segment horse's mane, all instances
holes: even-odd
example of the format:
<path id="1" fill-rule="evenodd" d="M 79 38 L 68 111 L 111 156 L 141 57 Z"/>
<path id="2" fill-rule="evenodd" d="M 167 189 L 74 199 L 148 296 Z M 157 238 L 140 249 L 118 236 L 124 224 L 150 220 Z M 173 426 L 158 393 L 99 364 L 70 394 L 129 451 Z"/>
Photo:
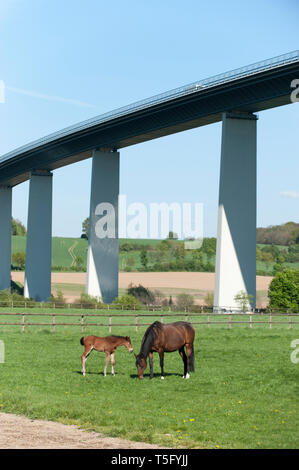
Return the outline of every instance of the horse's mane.
<path id="1" fill-rule="evenodd" d="M 155 335 L 157 330 L 161 330 L 163 326 L 161 322 L 157 321 L 156 321 L 148 327 L 144 335 L 141 345 L 140 354 L 142 353 L 146 359 L 148 355 L 153 344 L 155 339 Z"/>

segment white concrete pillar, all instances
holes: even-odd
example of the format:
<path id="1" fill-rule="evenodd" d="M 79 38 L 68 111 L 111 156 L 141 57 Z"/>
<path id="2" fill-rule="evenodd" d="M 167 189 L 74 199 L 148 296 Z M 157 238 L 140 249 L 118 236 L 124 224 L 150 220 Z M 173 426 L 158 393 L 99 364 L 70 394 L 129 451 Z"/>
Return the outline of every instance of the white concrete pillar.
<path id="1" fill-rule="evenodd" d="M 44 170 L 33 171 L 30 178 L 29 201 L 27 231 L 26 258 L 24 292 L 24 296 L 28 298 L 32 298 L 38 301 L 47 301 L 51 295 L 51 265 L 52 241 L 52 173 Z"/>
<path id="2" fill-rule="evenodd" d="M 257 116 L 249 113 L 229 113 L 223 115 L 221 159 L 219 196 L 218 226 L 216 258 L 215 288 L 214 301 L 215 310 L 232 307 L 238 311 L 238 305 L 234 299 L 235 295 L 242 291 L 253 296 L 252 305 L 255 308 L 256 293 L 256 126 Z"/>
<path id="3" fill-rule="evenodd" d="M 105 152 L 99 151 L 93 151 L 90 208 L 90 217 L 88 243 L 87 277 L 86 292 L 91 296 L 100 298 L 104 303 L 111 303 L 118 294 L 118 207 L 119 185 L 119 153 L 109 151 Z"/>
<path id="4" fill-rule="evenodd" d="M 11 285 L 11 239 L 12 217 L 12 187 L 0 186 L 0 291 L 4 289 L 10 289 Z"/>

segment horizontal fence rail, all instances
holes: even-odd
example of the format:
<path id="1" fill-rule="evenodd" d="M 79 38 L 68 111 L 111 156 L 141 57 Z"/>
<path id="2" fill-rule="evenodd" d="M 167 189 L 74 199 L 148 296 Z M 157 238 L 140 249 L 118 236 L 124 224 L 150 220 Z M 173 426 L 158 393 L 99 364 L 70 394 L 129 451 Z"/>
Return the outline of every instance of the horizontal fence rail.
<path id="1" fill-rule="evenodd" d="M 248 309 L 244 312 L 241 310 L 231 306 L 221 306 L 223 307 L 200 305 L 193 305 L 189 307 L 182 308 L 175 305 L 152 305 L 148 304 L 136 307 L 135 305 L 128 307 L 122 304 L 108 304 L 84 301 L 76 303 L 70 303 L 57 301 L 49 302 L 39 302 L 30 299 L 26 300 L 20 300 L 16 301 L 12 300 L 0 300 L 0 308 L 26 308 L 43 309 L 47 308 L 52 309 L 71 309 L 102 310 L 143 311 L 143 310 L 156 312 L 182 312 L 182 311 L 190 313 L 210 313 L 223 314 L 234 313 L 241 314 L 245 313 L 264 314 L 274 313 L 285 314 L 292 313 L 287 309 L 284 311 L 277 312 L 276 310 L 269 308 L 262 308 Z"/>
<path id="2" fill-rule="evenodd" d="M 204 314 L 183 312 L 185 313 L 160 313 L 160 315 L 147 313 L 117 314 L 108 314 L 86 313 L 82 314 L 64 313 L 43 313 L 23 312 L 19 313 L 11 312 L 4 313 L 0 312 L 0 326 L 20 326 L 23 333 L 26 327 L 31 326 L 50 326 L 53 333 L 57 326 L 80 326 L 83 333 L 86 327 L 92 326 L 101 327 L 107 327 L 110 334 L 112 331 L 112 327 L 134 327 L 137 333 L 140 327 L 151 325 L 153 323 L 139 323 L 140 318 L 160 317 L 160 320 L 163 324 L 164 318 L 173 317 L 183 317 L 185 321 L 189 321 L 194 325 L 205 325 L 209 326 L 218 324 L 227 325 L 230 329 L 235 324 L 249 324 L 250 329 L 255 324 L 268 324 L 270 329 L 274 325 L 288 325 L 289 330 L 294 325 L 299 324 L 296 320 L 299 315 L 299 313 L 290 313 L 286 314 L 280 313 L 269 313 L 265 314 L 251 313 L 246 313 L 242 314 L 238 313 L 208 313 Z M 51 317 L 51 322 L 30 322 L 26 321 L 26 317 Z M 73 317 L 79 320 L 73 323 L 67 322 L 56 322 L 56 317 Z M 95 317 L 107 318 L 108 322 L 104 323 L 94 322 L 86 322 L 88 317 L 97 318 Z M 135 322 L 125 323 L 115 323 L 111 321 L 121 317 L 130 319 L 135 318 Z M 12 322 L 2 321 L 1 317 L 22 317 L 19 322 Z M 213 316 L 218 318 L 222 316 L 225 318 L 221 321 L 217 320 L 213 320 Z M 275 321 L 275 317 L 285 317 L 285 320 Z M 247 318 L 243 320 L 239 319 L 235 320 L 232 318 L 241 316 Z M 255 319 L 255 317 L 262 317 L 262 320 Z M 190 317 L 195 318 L 195 320 L 190 321 Z M 201 318 L 205 321 L 196 321 Z M 264 318 L 268 315 L 268 319 Z"/>

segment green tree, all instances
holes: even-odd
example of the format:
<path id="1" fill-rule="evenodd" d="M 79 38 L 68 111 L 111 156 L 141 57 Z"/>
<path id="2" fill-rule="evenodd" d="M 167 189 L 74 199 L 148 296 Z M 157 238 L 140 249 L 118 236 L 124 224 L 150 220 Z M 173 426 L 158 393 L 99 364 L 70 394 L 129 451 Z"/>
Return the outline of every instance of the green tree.
<path id="1" fill-rule="evenodd" d="M 169 231 L 168 237 L 167 237 L 168 239 L 177 240 L 178 238 L 178 234 L 172 231 Z"/>
<path id="2" fill-rule="evenodd" d="M 12 264 L 21 268 L 22 269 L 26 268 L 25 267 L 25 264 L 26 256 L 24 252 L 17 252 L 12 255 Z"/>
<path id="3" fill-rule="evenodd" d="M 26 234 L 26 229 L 24 225 L 17 219 L 12 218 L 12 235 L 18 235 L 25 236 Z"/>
<path id="4" fill-rule="evenodd" d="M 270 299 L 269 306 L 270 308 L 283 311 L 289 310 L 294 312 L 298 311 L 299 307 L 299 270 L 293 270 L 287 269 L 282 272 L 277 272 L 271 283 L 269 287 L 268 293 L 269 301 Z"/>
<path id="5" fill-rule="evenodd" d="M 143 247 L 140 253 L 140 261 L 144 269 L 147 269 L 148 261 L 148 259 L 147 250 L 144 248 Z"/>
<path id="6" fill-rule="evenodd" d="M 127 291 L 128 295 L 133 295 L 140 303 L 145 304 L 154 304 L 155 302 L 155 296 L 153 292 L 149 289 L 145 287 L 140 284 L 137 286 L 132 285 L 131 283 Z"/>
<path id="7" fill-rule="evenodd" d="M 240 310 L 244 313 L 246 313 L 250 308 L 251 310 L 251 305 L 253 296 L 244 291 L 240 291 L 239 293 L 235 295 L 234 299 L 237 303 L 239 306 Z"/>
<path id="8" fill-rule="evenodd" d="M 132 295 L 128 295 L 128 294 L 116 298 L 113 300 L 112 305 L 116 305 L 124 308 L 125 310 L 140 309 L 142 308 L 142 306 L 138 300 Z"/>
<path id="9" fill-rule="evenodd" d="M 89 217 L 88 217 L 83 221 L 82 226 L 82 230 L 83 234 L 85 234 L 87 239 L 88 239 L 89 233 Z"/>
<path id="10" fill-rule="evenodd" d="M 213 292 L 209 292 L 205 295 L 204 299 L 205 305 L 209 307 L 213 307 L 214 303 L 214 294 Z"/>
<path id="11" fill-rule="evenodd" d="M 194 303 L 194 299 L 192 295 L 184 293 L 180 293 L 182 294 L 178 294 L 176 298 L 176 304 L 179 310 L 188 310 Z"/>

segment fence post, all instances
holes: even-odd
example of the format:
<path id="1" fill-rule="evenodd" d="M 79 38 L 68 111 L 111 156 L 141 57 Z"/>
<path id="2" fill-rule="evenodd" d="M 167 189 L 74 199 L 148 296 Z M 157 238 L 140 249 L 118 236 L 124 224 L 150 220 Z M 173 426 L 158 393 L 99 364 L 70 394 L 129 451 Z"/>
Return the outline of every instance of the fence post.
<path id="1" fill-rule="evenodd" d="M 81 330 L 83 334 L 84 332 L 84 315 L 81 315 Z"/>
<path id="2" fill-rule="evenodd" d="M 290 314 L 288 314 L 289 325 L 288 328 L 289 329 L 293 328 L 292 327 L 292 318 Z"/>
<path id="3" fill-rule="evenodd" d="M 136 332 L 138 332 L 138 317 L 137 315 L 135 320 L 136 328 Z"/>
<path id="4" fill-rule="evenodd" d="M 25 330 L 25 315 L 22 315 L 22 332 L 26 331 Z"/>
<path id="5" fill-rule="evenodd" d="M 53 313 L 52 320 L 52 332 L 56 331 L 55 330 L 55 316 Z"/>
<path id="6" fill-rule="evenodd" d="M 232 315 L 229 315 L 229 328 L 232 328 Z"/>
<path id="7" fill-rule="evenodd" d="M 252 328 L 252 314 L 250 314 L 250 328 Z"/>
<path id="8" fill-rule="evenodd" d="M 109 333 L 113 332 L 112 331 L 112 318 L 110 315 L 109 320 Z"/>
<path id="9" fill-rule="evenodd" d="M 207 320 L 208 324 L 208 328 L 210 328 L 210 315 L 208 315 Z"/>

